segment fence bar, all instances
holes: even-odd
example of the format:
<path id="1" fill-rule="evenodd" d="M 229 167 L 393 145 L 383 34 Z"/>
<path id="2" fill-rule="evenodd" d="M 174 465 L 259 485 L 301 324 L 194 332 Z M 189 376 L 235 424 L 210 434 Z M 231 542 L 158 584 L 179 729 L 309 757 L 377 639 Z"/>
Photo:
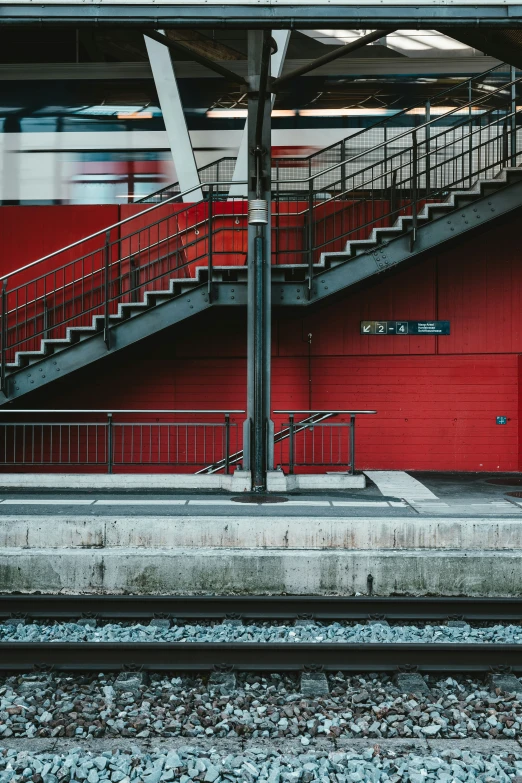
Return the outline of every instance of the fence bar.
<path id="1" fill-rule="evenodd" d="M 416 240 L 417 228 L 417 211 L 418 189 L 418 149 L 417 134 L 416 130 L 412 130 L 412 181 L 411 185 L 412 215 L 412 229 L 410 241 L 410 249 L 413 249 Z"/>
<path id="2" fill-rule="evenodd" d="M 308 204 L 307 240 L 308 260 L 308 288 L 310 293 L 312 288 L 313 274 L 314 248 L 314 190 L 313 188 L 314 180 L 310 179 L 309 183 Z"/>
<path id="3" fill-rule="evenodd" d="M 289 473 L 292 475 L 294 472 L 295 450 L 295 439 L 294 418 L 294 414 L 290 414 L 289 419 Z"/>
<path id="4" fill-rule="evenodd" d="M 428 196 L 431 190 L 431 152 L 430 148 L 431 128 L 430 122 L 431 120 L 431 102 L 429 99 L 425 105 L 425 120 L 427 124 L 425 131 L 426 156 L 425 169 L 425 187 L 426 197 Z"/>
<path id="5" fill-rule="evenodd" d="M 355 475 L 355 415 L 350 416 L 350 475 Z"/>
<path id="6" fill-rule="evenodd" d="M 104 278 L 104 341 L 108 350 L 110 347 L 110 341 L 109 328 L 110 322 L 109 318 L 110 314 L 110 304 L 109 300 L 110 288 L 109 282 L 110 268 L 110 230 L 106 234 L 104 250 L 104 259 L 105 265 Z"/>
<path id="7" fill-rule="evenodd" d="M 208 198 L 208 226 L 207 230 L 208 252 L 207 267 L 208 265 L 208 277 L 207 286 L 209 303 L 212 301 L 213 268 L 213 202 L 214 192 L 212 183 L 209 187 Z"/>
<path id="8" fill-rule="evenodd" d="M 230 470 L 230 417 L 228 413 L 225 416 L 225 474 L 229 476 Z M 213 452 L 213 461 L 215 461 L 215 456 Z"/>
<path id="9" fill-rule="evenodd" d="M 107 458 L 108 474 L 112 474 L 113 470 L 113 418 L 112 413 L 108 413 L 107 430 Z"/>
<path id="10" fill-rule="evenodd" d="M 7 395 L 6 374 L 6 350 L 7 328 L 7 280 L 4 280 L 2 285 L 1 300 L 2 319 L 1 328 L 1 390 Z"/>

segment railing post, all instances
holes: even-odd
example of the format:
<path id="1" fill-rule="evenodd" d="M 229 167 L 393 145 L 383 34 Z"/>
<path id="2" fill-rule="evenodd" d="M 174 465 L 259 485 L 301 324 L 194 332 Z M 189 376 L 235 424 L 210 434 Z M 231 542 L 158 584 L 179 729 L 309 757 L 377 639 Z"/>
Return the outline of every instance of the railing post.
<path id="1" fill-rule="evenodd" d="M 410 249 L 412 251 L 416 240 L 417 226 L 417 211 L 418 189 L 418 149 L 417 134 L 416 130 L 413 130 L 412 135 L 412 174 L 411 191 L 412 213 L 412 230 L 410 238 Z"/>
<path id="2" fill-rule="evenodd" d="M 341 193 L 346 193 L 346 166 L 342 164 L 341 169 Z M 341 161 L 345 162 L 346 158 L 346 141 L 344 138 L 341 142 Z"/>
<path id="3" fill-rule="evenodd" d="M 397 211 L 397 172 L 393 171 L 391 176 L 390 195 L 390 212 L 392 219 Z"/>
<path id="4" fill-rule="evenodd" d="M 509 153 L 508 134 L 508 130 L 507 117 L 504 121 L 502 129 L 502 165 L 504 166 L 508 165 L 509 161 Z"/>
<path id="5" fill-rule="evenodd" d="M 516 68 L 512 65 L 510 71 L 511 91 L 511 112 L 510 135 L 510 166 L 516 166 L 517 143 L 516 112 L 517 111 L 516 104 L 516 84 L 513 83 L 516 79 Z"/>
<path id="6" fill-rule="evenodd" d="M 1 326 L 1 389 L 4 394 L 7 394 L 6 373 L 6 353 L 7 331 L 7 281 L 5 278 L 2 285 L 1 300 L 1 319 L 2 317 Z"/>
<path id="7" fill-rule="evenodd" d="M 431 127 L 429 124 L 431 120 L 431 101 L 427 100 L 425 107 L 425 120 L 426 124 L 425 133 L 426 153 L 425 160 L 425 186 L 426 198 L 431 190 L 431 160 L 430 147 Z"/>
<path id="8" fill-rule="evenodd" d="M 230 414 L 226 413 L 225 416 L 225 474 L 229 476 L 230 470 Z"/>
<path id="9" fill-rule="evenodd" d="M 354 475 L 355 471 L 355 415 L 351 415 L 350 420 L 350 475 Z"/>
<path id="10" fill-rule="evenodd" d="M 107 430 L 107 456 L 108 474 L 112 474 L 113 470 L 113 428 L 112 413 L 108 413 Z"/>
<path id="11" fill-rule="evenodd" d="M 130 273 L 130 302 L 137 302 L 139 298 L 138 294 L 139 284 L 139 269 L 136 263 L 135 257 L 131 256 L 129 261 Z"/>
<path id="12" fill-rule="evenodd" d="M 209 185 L 208 210 L 208 240 L 207 238 L 208 246 L 208 281 L 207 283 L 208 299 L 210 303 L 212 299 L 213 269 L 213 184 Z"/>
<path id="13" fill-rule="evenodd" d="M 110 340 L 109 327 L 110 323 L 109 319 L 110 311 L 110 303 L 109 299 L 110 295 L 110 283 L 109 279 L 110 271 L 110 230 L 106 234 L 106 238 L 104 250 L 104 266 L 105 270 L 104 293 L 104 341 L 108 350 L 110 347 Z"/>
<path id="14" fill-rule="evenodd" d="M 289 415 L 289 474 L 292 475 L 294 474 L 295 450 L 295 440 L 294 417 L 293 413 Z"/>
<path id="15" fill-rule="evenodd" d="M 314 201 L 313 184 L 313 180 L 309 179 L 308 206 L 308 221 L 307 232 L 308 268 L 308 283 L 309 295 L 312 289 L 313 271 L 313 260 L 314 262 L 313 253 L 313 207 Z"/>
<path id="16" fill-rule="evenodd" d="M 473 148 L 472 123 L 472 108 L 471 104 L 472 100 L 472 84 L 470 79 L 468 85 L 468 101 L 469 129 L 468 152 L 468 165 L 469 169 L 468 176 L 469 186 L 471 189 L 473 180 L 472 181 L 473 164 L 472 166 Z M 464 181 L 464 170 L 462 173 Z"/>
<path id="17" fill-rule="evenodd" d="M 43 305 L 43 339 L 47 339 L 49 335 L 49 310 L 47 300 L 44 296 Z"/>

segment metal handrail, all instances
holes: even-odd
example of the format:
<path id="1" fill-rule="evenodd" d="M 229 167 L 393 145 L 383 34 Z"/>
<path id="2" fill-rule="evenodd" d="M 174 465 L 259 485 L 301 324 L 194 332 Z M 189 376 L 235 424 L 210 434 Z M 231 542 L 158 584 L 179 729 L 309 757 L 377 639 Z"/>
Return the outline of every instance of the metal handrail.
<path id="1" fill-rule="evenodd" d="M 171 201 L 181 198 L 190 193 L 201 188 L 201 183 L 183 192 L 178 193 L 162 202 L 157 203 L 146 209 L 102 229 L 92 234 L 82 238 L 72 243 L 15 270 L 0 277 L 0 281 L 7 280 L 11 277 L 44 261 L 54 257 L 83 243 L 100 236 L 105 235 L 114 229 L 163 206 Z M 220 183 L 216 182 L 212 183 L 205 183 L 205 185 L 228 185 L 237 184 L 241 185 L 248 184 L 247 181 L 234 182 L 229 181 Z M 187 208 L 195 206 L 191 203 Z M 119 242 L 126 237 L 118 239 Z"/>
<path id="2" fill-rule="evenodd" d="M 274 157 L 272 160 L 276 162 L 280 160 L 285 161 L 291 160 L 303 162 L 306 161 L 311 161 L 316 157 L 325 153 L 348 140 L 352 141 L 370 130 L 373 130 L 389 122 L 407 114 L 417 107 L 424 105 L 424 102 L 418 102 L 403 110 L 399 110 L 390 117 L 386 117 L 379 120 L 367 128 L 363 128 L 352 135 L 339 140 L 319 150 L 308 155 L 287 157 Z M 494 71 L 500 71 L 503 66 L 511 67 L 506 63 L 500 63 L 485 71 L 463 80 L 458 83 L 438 93 L 433 97 L 437 100 L 447 95 L 453 91 L 464 86 L 469 83 L 470 84 L 487 76 Z M 143 197 L 135 203 L 143 202 L 147 199 L 152 198 L 162 193 L 179 184 L 178 182 L 174 182 L 159 189 L 150 195 Z M 202 171 L 215 165 L 219 166 L 220 163 L 234 159 L 229 156 L 225 156 L 197 170 Z M 284 180 L 280 182 L 293 184 L 293 180 Z M 314 176 L 319 176 L 326 171 L 322 170 Z M 446 116 L 446 113 L 436 118 L 439 120 Z M 345 165 L 349 161 L 344 160 L 341 164 Z M 465 108 L 465 106 L 460 106 L 459 109 Z M 201 183 L 203 186 L 209 183 Z M 161 203 L 167 203 L 166 200 Z M 224 182 L 222 184 L 228 184 Z"/>
<path id="3" fill-rule="evenodd" d="M 0 408 L 0 414 L 9 414 L 54 413 L 78 413 L 109 414 L 120 413 L 124 414 L 131 413 L 156 414 L 162 413 L 171 414 L 238 414 L 245 413 L 245 410 L 237 409 L 134 409 L 8 409 Z"/>
<path id="4" fill-rule="evenodd" d="M 288 414 L 289 421 L 284 423 L 285 429 L 274 435 L 274 445 L 285 439 L 289 440 L 288 466 L 290 475 L 294 474 L 295 464 L 296 444 L 295 439 L 296 435 L 309 431 L 312 435 L 312 458 L 315 454 L 314 437 L 313 433 L 317 427 L 321 431 L 324 427 L 345 428 L 349 429 L 349 459 L 347 463 L 351 475 L 355 475 L 355 430 L 356 416 L 362 414 L 376 414 L 377 410 L 275 410 L 273 414 Z M 343 423 L 326 422 L 326 419 L 344 414 L 349 415 L 349 422 Z M 296 422 L 294 417 L 300 414 L 308 414 L 306 419 Z M 309 464 L 313 465 L 329 463 L 305 462 L 296 464 Z"/>
<path id="5" fill-rule="evenodd" d="M 173 240 L 191 231 L 196 230 L 199 226 L 203 226 L 208 222 L 205 218 L 195 223 L 159 240 L 156 244 L 156 246 Z M 130 260 L 136 256 L 147 251 L 152 245 L 146 245 L 138 251 L 121 257 L 114 261 L 111 261 L 109 265 L 110 268 L 117 266 L 122 262 Z M 84 278 L 76 278 L 60 286 L 56 287 L 53 292 L 54 293 L 64 290 L 75 285 L 80 282 Z M 238 217 L 248 217 L 248 212 L 243 213 L 226 214 L 214 216 L 220 218 L 227 218 L 234 219 Z M 46 293 L 24 302 L 24 305 L 32 304 L 48 297 L 49 293 Z M 130 234 L 123 238 L 114 240 L 113 244 L 127 240 L 134 235 Z M 73 260 L 54 270 L 52 271 L 58 271 L 75 262 Z M 22 283 L 14 289 L 10 289 L 10 293 L 24 287 L 27 283 Z M 7 311 L 8 315 L 17 311 L 17 307 Z M 103 271 L 101 267 L 97 272 L 101 272 Z M 190 247 L 190 245 L 186 245 L 185 248 Z M 144 269 L 146 265 L 139 268 Z M 219 229 L 219 231 L 225 230 L 227 229 Z M 219 233 L 214 230 L 214 234 Z M 203 238 L 208 238 L 206 234 Z M 14 272 L 10 274 L 15 274 Z"/>
<path id="6" fill-rule="evenodd" d="M 466 119 L 459 124 L 443 131 L 435 137 L 431 137 L 429 141 L 424 140 L 417 145 L 422 146 L 431 143 L 436 139 L 440 138 L 460 127 L 466 127 L 470 122 Z M 429 170 L 432 172 L 456 161 L 461 157 L 460 152 L 437 163 Z M 490 122 L 489 127 L 500 124 L 513 117 L 522 114 L 522 109 L 514 112 L 507 112 L 498 119 Z M 342 239 L 354 231 L 360 231 L 372 225 L 375 221 L 369 221 L 336 236 L 337 240 Z M 481 126 L 470 130 L 465 136 L 463 135 L 459 141 L 463 142 L 482 132 Z M 375 164 L 370 164 L 349 176 L 360 176 L 366 172 L 373 170 Z M 459 183 L 461 183 L 469 178 L 468 174 L 453 182 L 451 186 L 442 186 L 443 191 L 447 190 Z M 417 163 L 423 160 L 429 161 L 431 152 L 424 152 L 418 155 Z M 455 142 L 451 140 L 436 149 L 439 154 L 446 149 L 452 146 Z M 372 177 L 368 173 L 368 179 L 358 184 L 358 188 L 363 189 L 372 182 Z M 490 166 L 486 166 L 473 172 L 473 176 L 479 176 L 489 170 Z M 487 146 L 491 140 L 489 139 L 473 147 L 474 152 Z M 395 168 L 391 168 L 385 173 L 389 176 L 405 167 L 401 164 Z M 401 150 L 388 158 L 388 162 L 403 155 L 405 151 Z M 342 193 L 336 195 L 334 200 L 338 200 L 350 193 L 350 188 Z M 429 196 L 427 193 L 424 197 L 432 197 L 442 190 L 440 188 L 434 188 Z M 327 245 L 327 241 L 314 246 L 314 250 L 318 250 Z M 308 214 L 309 208 L 306 209 L 292 214 L 297 215 Z M 412 198 L 408 205 L 416 204 L 418 199 Z M 314 204 L 312 209 L 319 209 L 323 204 Z M 407 178 L 395 184 L 399 186 L 407 181 Z M 492 108 L 491 113 L 497 110 Z"/>
<path id="7" fill-rule="evenodd" d="M 70 244 L 0 277 L 0 281 L 7 280 L 11 277 L 44 261 L 54 257 L 83 243 L 89 241 L 154 210 L 201 188 L 202 182 L 146 209 L 102 229 Z M 314 180 L 377 150 L 390 144 L 387 140 L 352 156 L 305 178 L 285 179 L 283 184 L 303 184 Z M 434 118 L 416 127 L 416 131 L 422 130 L 463 109 L 470 108 L 492 98 L 496 94 L 522 82 L 522 77 L 506 83 L 499 88 L 490 92 L 486 95 L 451 110 L 443 115 Z M 248 184 L 246 180 L 236 181 L 230 181 L 204 183 L 205 186 L 234 185 L 243 185 Z M 410 129 L 394 137 L 394 142 L 410 134 Z"/>
<path id="8" fill-rule="evenodd" d="M 332 171 L 347 165 L 351 162 L 382 148 L 389 145 L 390 141 L 385 141 L 356 154 L 348 158 L 305 178 L 295 179 L 284 179 L 283 184 L 297 184 L 310 182 Z M 484 96 L 475 100 L 454 108 L 445 114 L 434 118 L 416 127 L 415 132 L 431 126 L 448 116 L 488 100 L 497 93 L 522 82 L 522 77 L 510 82 L 503 84 L 501 88 L 491 92 Z M 412 131 L 409 129 L 394 137 L 394 142 L 406 136 L 411 135 Z M 467 124 L 470 119 L 465 119 L 462 124 Z M 437 137 L 432 137 L 432 141 Z"/>
<path id="9" fill-rule="evenodd" d="M 352 415 L 361 414 L 375 414 L 378 412 L 375 410 L 274 410 L 273 413 L 276 414 L 301 414 L 305 413 L 312 414 L 332 414 L 330 415 L 338 414 L 354 414 Z"/>
<path id="10" fill-rule="evenodd" d="M 148 199 L 151 199 L 166 191 L 179 185 L 179 181 L 176 181 L 160 188 L 154 192 L 140 198 L 133 202 L 135 204 L 142 203 L 146 203 Z M 237 159 L 231 156 L 230 156 L 225 156 L 197 169 L 198 174 L 202 173 L 213 166 L 219 167 L 219 164 L 228 161 L 234 161 Z M 212 183 L 200 182 L 200 187 L 206 187 Z M 227 184 L 225 181 L 218 184 Z M 166 200 L 160 203 L 166 203 Z"/>

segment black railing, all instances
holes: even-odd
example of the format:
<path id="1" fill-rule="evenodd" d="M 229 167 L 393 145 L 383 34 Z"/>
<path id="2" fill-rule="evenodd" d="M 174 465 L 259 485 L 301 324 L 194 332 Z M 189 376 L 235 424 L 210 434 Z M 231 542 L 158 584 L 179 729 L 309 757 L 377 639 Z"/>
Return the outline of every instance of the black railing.
<path id="1" fill-rule="evenodd" d="M 378 412 L 373 410 L 305 411 L 279 411 L 274 411 L 275 415 L 287 414 L 288 420 L 281 423 L 279 432 L 275 435 L 275 444 L 279 445 L 277 462 L 282 467 L 288 467 L 289 474 L 294 474 L 296 467 L 325 467 L 340 468 L 351 475 L 355 474 L 356 447 L 355 434 L 356 416 L 361 415 L 372 415 Z M 307 414 L 307 418 L 296 421 L 296 416 Z"/>
<path id="2" fill-rule="evenodd" d="M 227 193 L 231 183 L 234 173 L 236 161 L 235 157 L 226 156 L 203 166 L 197 169 L 203 192 L 208 192 L 209 187 L 209 183 L 219 183 L 219 186 L 215 186 L 219 190 L 221 185 L 225 193 Z M 181 193 L 180 183 L 176 182 L 167 185 L 150 194 L 135 201 L 136 204 L 143 203 L 161 203 Z"/>
<path id="3" fill-rule="evenodd" d="M 344 138 L 306 156 L 272 156 L 272 177 L 273 189 L 279 195 L 301 195 L 307 199 L 309 178 L 313 178 L 316 192 L 343 192 L 346 188 L 345 176 L 353 172 L 350 161 L 360 153 L 375 150 L 380 144 L 384 145 L 383 157 L 386 158 L 405 145 L 400 136 L 407 122 L 413 129 L 441 113 L 449 119 L 447 104 L 453 104 L 456 111 L 464 111 L 473 98 L 490 94 L 496 86 L 506 83 L 505 75 L 512 67 L 503 63 L 484 72 L 462 79 L 457 78 L 455 84 L 435 94 L 432 98 L 415 103 L 402 110 L 398 110 L 367 127 L 356 130 Z M 236 158 L 226 156 L 198 169 L 202 185 L 209 181 L 222 182 L 222 191 L 227 192 L 235 170 Z M 171 183 L 135 203 L 145 202 L 156 203 L 169 198 L 180 190 L 179 183 Z M 341 176 L 330 176 L 331 166 L 341 166 Z"/>
<path id="4" fill-rule="evenodd" d="M 231 455 L 239 450 L 242 428 L 234 417 L 243 414 L 243 410 L 120 410 L 106 411 L 78 409 L 49 411 L 19 410 L 0 411 L 0 468 L 9 469 L 59 466 L 63 468 L 92 468 L 106 466 L 109 475 L 114 470 L 141 466 L 162 467 L 198 467 L 219 460 L 225 475 L 230 473 Z"/>
<path id="5" fill-rule="evenodd" d="M 517 78 L 470 102 L 463 117 L 461 108 L 452 110 L 442 117 L 433 118 L 416 128 L 403 131 L 397 138 L 402 143 L 392 155 L 386 151 L 386 142 L 378 145 L 305 180 L 307 188 L 306 198 L 297 202 L 295 196 L 279 195 L 277 206 L 275 250 L 276 262 L 287 263 L 290 256 L 295 263 L 307 263 L 309 287 L 315 274 L 314 265 L 320 262 L 323 254 L 346 250 L 349 241 L 369 238 L 373 229 L 394 226 L 401 217 L 411 220 L 411 243 L 415 244 L 417 230 L 418 214 L 427 203 L 445 201 L 453 191 L 472 188 L 480 179 L 494 179 L 504 168 L 518 165 L 519 158 L 522 108 L 516 104 L 522 78 Z M 327 199 L 319 180 L 328 175 L 332 188 Z M 448 115 L 454 117 L 454 123 L 448 124 Z M 493 102 L 494 108 L 484 108 Z M 285 244 L 281 248 L 281 234 Z"/>
<path id="6" fill-rule="evenodd" d="M 246 264 L 246 202 L 240 197 L 233 199 L 214 193 L 211 188 L 210 200 L 194 204 L 176 204 L 185 194 L 172 197 L 168 215 L 164 210 L 165 202 L 156 205 L 45 257 L 1 278 L 2 284 L 0 337 L 2 341 L 1 352 L 2 389 L 6 378 L 6 365 L 14 361 L 18 351 L 41 351 L 43 339 L 63 340 L 67 338 L 67 328 L 93 327 L 93 318 L 100 317 L 106 343 L 110 344 L 111 317 L 118 315 L 120 305 L 141 302 L 147 292 L 156 291 L 158 296 L 171 293 L 173 281 L 194 278 L 198 267 L 203 267 L 211 279 L 213 266 Z M 69 261 L 72 252 L 79 250 L 83 253 Z"/>

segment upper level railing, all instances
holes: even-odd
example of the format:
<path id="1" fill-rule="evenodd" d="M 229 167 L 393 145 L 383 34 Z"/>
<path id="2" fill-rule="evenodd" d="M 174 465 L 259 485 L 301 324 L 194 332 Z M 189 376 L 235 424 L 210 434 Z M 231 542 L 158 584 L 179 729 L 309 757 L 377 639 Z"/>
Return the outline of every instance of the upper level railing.
<path id="1" fill-rule="evenodd" d="M 459 101 L 462 105 L 461 111 L 466 111 L 466 105 L 476 97 L 491 94 L 497 84 L 505 83 L 507 71 L 514 78 L 514 68 L 503 63 L 486 71 L 464 79 L 456 78 L 456 83 L 434 95 L 431 99 L 413 104 L 364 128 L 355 131 L 344 138 L 306 156 L 272 156 L 272 181 L 274 189 L 279 194 L 306 192 L 308 179 L 314 177 L 316 191 L 323 189 L 330 193 L 334 189 L 339 189 L 339 181 L 330 177 L 328 173 L 332 166 L 345 162 L 349 174 L 349 161 L 361 153 L 386 145 L 386 154 L 390 155 L 404 146 L 402 133 L 406 122 L 411 123 L 413 128 L 423 124 L 436 116 L 456 118 L 449 109 L 459 109 Z M 201 182 L 204 186 L 208 181 L 219 182 L 223 190 L 227 191 L 234 174 L 236 158 L 223 157 L 199 169 Z M 163 187 L 135 203 L 157 203 L 169 198 L 180 190 L 177 182 Z M 447 105 L 454 101 L 455 107 Z"/>

